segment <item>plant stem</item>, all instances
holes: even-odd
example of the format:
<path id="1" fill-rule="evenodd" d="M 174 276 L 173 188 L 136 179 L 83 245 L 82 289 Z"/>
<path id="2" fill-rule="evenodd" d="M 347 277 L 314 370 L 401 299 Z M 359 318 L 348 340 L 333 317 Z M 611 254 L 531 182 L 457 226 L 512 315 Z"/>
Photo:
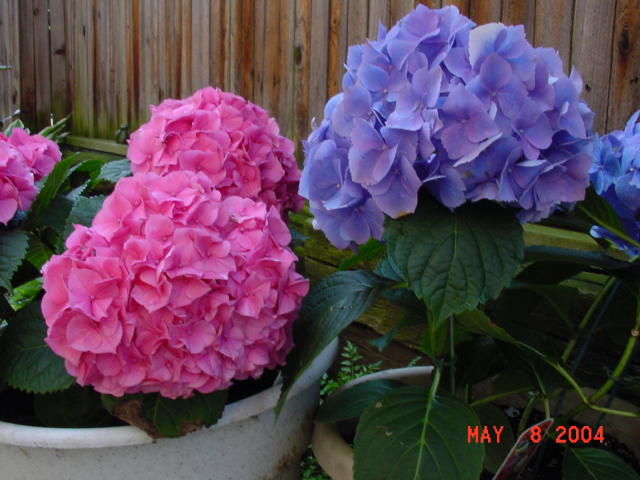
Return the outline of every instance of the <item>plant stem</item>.
<path id="1" fill-rule="evenodd" d="M 596 297 L 580 322 L 575 333 L 569 341 L 561 357 L 562 362 L 566 363 L 576 344 L 579 336 L 590 320 L 596 310 L 597 307 L 607 293 L 613 286 L 616 280 L 612 275 L 607 281 Z"/>
<path id="2" fill-rule="evenodd" d="M 455 374 L 456 376 L 455 357 L 455 351 L 454 328 L 454 319 L 452 315 L 449 319 L 449 333 L 450 363 L 450 386 L 452 395 L 455 395 L 456 389 Z"/>
<path id="3" fill-rule="evenodd" d="M 518 426 L 518 431 L 517 436 L 519 436 L 525 429 L 530 416 L 536 404 L 538 399 L 538 395 L 532 395 L 523 412 Z"/>
<path id="4" fill-rule="evenodd" d="M 506 392 L 502 392 L 498 394 L 490 395 L 470 403 L 472 407 L 480 405 L 491 402 L 498 399 L 514 394 L 525 392 L 530 390 L 530 387 L 523 387 Z"/>

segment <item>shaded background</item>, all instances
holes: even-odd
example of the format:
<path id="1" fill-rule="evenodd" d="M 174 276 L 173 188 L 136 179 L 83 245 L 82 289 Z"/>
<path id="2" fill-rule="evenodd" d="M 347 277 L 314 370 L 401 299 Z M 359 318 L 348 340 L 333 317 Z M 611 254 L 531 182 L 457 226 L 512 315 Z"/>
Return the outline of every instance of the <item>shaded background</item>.
<path id="1" fill-rule="evenodd" d="M 0 119 L 21 108 L 23 121 L 33 128 L 41 128 L 51 121 L 72 113 L 72 135 L 114 139 L 117 128 L 126 123 L 131 131 L 148 118 L 148 106 L 168 97 L 185 97 L 202 86 L 211 85 L 235 92 L 266 108 L 279 121 L 282 133 L 302 139 L 309 133 L 311 118 L 321 116 L 325 101 L 339 90 L 348 45 L 376 36 L 379 20 L 389 27 L 420 2 L 432 7 L 454 4 L 477 23 L 496 21 L 525 25 L 528 39 L 535 45 L 552 46 L 560 52 L 567 70 L 572 63 L 581 73 L 585 82 L 584 97 L 596 114 L 596 129 L 599 133 L 622 127 L 630 114 L 640 106 L 640 0 L 409 0 L 0 0 L 0 65 L 11 65 L 11 70 L 0 70 Z"/>

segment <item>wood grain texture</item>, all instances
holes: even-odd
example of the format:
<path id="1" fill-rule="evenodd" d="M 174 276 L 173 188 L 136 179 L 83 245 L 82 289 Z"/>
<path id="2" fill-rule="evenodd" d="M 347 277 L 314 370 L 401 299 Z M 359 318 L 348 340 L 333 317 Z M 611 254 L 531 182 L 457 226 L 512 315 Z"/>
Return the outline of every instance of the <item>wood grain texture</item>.
<path id="1" fill-rule="evenodd" d="M 572 24 L 572 20 L 574 5 L 574 0 L 537 0 L 535 8 L 535 19 L 534 46 L 551 47 L 557 50 L 562 58 L 566 73 L 570 73 L 571 57 L 572 28 L 568 27 Z"/>
<path id="2" fill-rule="evenodd" d="M 583 97 L 596 114 L 594 121 L 594 128 L 597 132 L 604 133 L 607 125 L 607 118 L 612 58 L 612 49 L 616 0 L 581 0 L 576 2 L 575 6 L 571 52 L 572 62 L 583 77 L 584 83 Z"/>
<path id="3" fill-rule="evenodd" d="M 148 106 L 169 97 L 182 98 L 207 85 L 233 91 L 266 108 L 280 123 L 282 132 L 304 138 L 308 133 L 313 116 L 320 120 L 327 99 L 340 92 L 348 46 L 377 36 L 379 19 L 389 28 L 420 3 L 435 8 L 453 4 L 479 24 L 495 21 L 525 25 L 528 38 L 536 45 L 555 48 L 560 53 L 568 73 L 573 62 L 586 80 L 584 97 L 597 115 L 594 125 L 598 131 L 621 127 L 628 116 L 640 106 L 639 58 L 640 0 L 117 0 L 1 0 L 0 5 L 0 62 L 10 57 L 18 68 L 0 73 L 0 112 L 21 106 L 24 120 L 32 126 L 48 122 L 51 111 L 56 118 L 72 112 L 72 132 L 79 135 L 111 138 L 118 127 L 127 122 L 132 130 L 149 118 Z"/>
<path id="4" fill-rule="evenodd" d="M 472 0 L 470 7 L 470 18 L 479 25 L 481 24 L 501 21 L 502 4 L 502 0 Z"/>
<path id="5" fill-rule="evenodd" d="M 630 115 L 639 108 L 640 90 L 640 0 L 617 0 L 615 27 L 613 42 L 612 67 L 609 93 L 607 123 L 607 130 L 622 129 Z"/>
<path id="6" fill-rule="evenodd" d="M 13 113 L 20 108 L 20 61 L 19 12 L 19 0 L 5 0 L 0 3 L 0 64 L 11 68 L 4 70 L 0 70 L 0 124 L 5 120 L 9 122 Z"/>

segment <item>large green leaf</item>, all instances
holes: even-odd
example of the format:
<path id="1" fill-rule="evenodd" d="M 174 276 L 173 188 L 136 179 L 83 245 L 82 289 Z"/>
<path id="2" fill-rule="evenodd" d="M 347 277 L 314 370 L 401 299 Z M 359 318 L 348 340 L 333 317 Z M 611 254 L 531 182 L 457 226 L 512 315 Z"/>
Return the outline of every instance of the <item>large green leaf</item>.
<path id="1" fill-rule="evenodd" d="M 28 239 L 27 235 L 24 231 L 16 229 L 17 230 L 7 230 L 0 232 L 0 286 L 8 291 L 12 291 L 11 280 L 13 275 L 20 265 L 27 251 Z"/>
<path id="2" fill-rule="evenodd" d="M 567 448 L 562 466 L 563 476 L 563 480 L 640 480 L 640 476 L 620 458 L 613 454 L 601 449 L 593 448 Z"/>
<path id="3" fill-rule="evenodd" d="M 320 422 L 334 423 L 340 421 L 359 417 L 365 409 L 378 399 L 394 389 L 403 385 L 401 382 L 381 379 L 361 383 L 328 398 L 322 405 L 318 411 L 316 418 Z"/>
<path id="4" fill-rule="evenodd" d="M 38 270 L 48 261 L 53 254 L 53 252 L 49 246 L 45 244 L 39 236 L 33 234 L 29 236 L 29 246 L 26 255 L 26 259 L 32 266 Z"/>
<path id="5" fill-rule="evenodd" d="M 34 395 L 33 405 L 36 416 L 43 426 L 51 427 L 74 428 L 105 426 L 113 423 L 115 419 L 102 407 L 99 394 L 91 387 L 82 387 L 75 385 L 65 390 L 47 394 Z"/>
<path id="6" fill-rule="evenodd" d="M 46 334 L 46 326 L 40 310 L 39 302 L 32 302 L 17 313 L 12 319 L 0 338 L 0 351 L 3 362 L 0 366 L 0 376 L 12 387 L 29 392 L 46 393 L 64 389 L 74 384 L 74 379 L 66 373 L 62 358 L 54 354 L 44 341 Z"/>
<path id="7" fill-rule="evenodd" d="M 377 401 L 364 412 L 357 427 L 354 445 L 354 480 L 477 480 L 482 470 L 484 455 L 484 444 L 468 442 L 468 427 L 480 425 L 479 418 L 469 406 L 457 399 L 435 396 L 427 410 L 427 390 L 411 386 L 396 389 Z"/>
<path id="8" fill-rule="evenodd" d="M 75 201 L 67 219 L 66 226 L 62 236 L 66 239 L 73 230 L 73 225 L 77 224 L 86 226 L 90 226 L 96 214 L 101 208 L 105 198 L 103 195 L 89 197 L 79 196 L 76 201 Z"/>
<path id="9" fill-rule="evenodd" d="M 470 310 L 457 315 L 456 316 L 456 323 L 466 330 L 476 334 L 487 335 L 493 338 L 509 343 L 514 344 L 518 342 L 504 329 L 491 321 L 489 317 L 480 310 Z"/>
<path id="10" fill-rule="evenodd" d="M 124 159 L 110 161 L 104 164 L 101 169 L 98 177 L 99 179 L 108 181 L 113 183 L 117 182 L 121 178 L 133 175 L 132 174 L 130 160 Z"/>
<path id="11" fill-rule="evenodd" d="M 283 369 L 283 387 L 278 406 L 280 408 L 293 384 L 323 349 L 345 328 L 364 313 L 373 303 L 386 283 L 383 279 L 367 271 L 339 271 L 323 279 L 312 287 L 308 295 L 304 298 L 298 320 L 295 324 L 294 337 L 295 348 L 287 358 L 287 363 Z"/>
<path id="12" fill-rule="evenodd" d="M 63 159 L 55 165 L 53 169 L 44 180 L 42 186 L 29 211 L 27 219 L 27 225 L 31 228 L 39 226 L 40 221 L 44 218 L 44 214 L 48 207 L 57 195 L 68 176 L 70 170 L 74 165 L 78 163 L 78 159 L 76 155 L 70 155 Z"/>
<path id="13" fill-rule="evenodd" d="M 509 285 L 519 266 L 523 256 L 524 246 L 522 227 L 511 211 L 489 202 L 483 202 L 466 205 L 452 212 L 434 201 L 424 201 L 414 214 L 385 222 L 385 234 L 389 254 L 399 267 L 402 274 L 418 297 L 424 300 L 431 312 L 435 322 L 439 323 L 453 314 L 474 308 L 479 304 L 497 296 L 503 288 Z"/>
<path id="14" fill-rule="evenodd" d="M 198 429 L 215 424 L 221 416 L 225 405 L 227 394 L 227 390 L 204 394 L 197 394 L 187 399 L 169 399 L 157 394 L 145 396 L 143 401 L 145 413 L 162 435 L 168 437 L 177 437 Z"/>
<path id="15" fill-rule="evenodd" d="M 482 425 L 499 428 L 503 427 L 500 433 L 500 441 L 495 437 L 496 441 L 488 442 L 485 446 L 485 455 L 484 468 L 494 474 L 499 468 L 508 455 L 511 448 L 515 442 L 515 437 L 508 418 L 501 409 L 491 404 L 482 404 L 473 408 L 478 415 Z"/>
<path id="16" fill-rule="evenodd" d="M 378 240 L 371 238 L 364 244 L 358 247 L 356 254 L 341 261 L 339 268 L 341 270 L 351 269 L 357 266 L 361 263 L 367 263 L 379 258 L 384 253 L 386 246 Z"/>

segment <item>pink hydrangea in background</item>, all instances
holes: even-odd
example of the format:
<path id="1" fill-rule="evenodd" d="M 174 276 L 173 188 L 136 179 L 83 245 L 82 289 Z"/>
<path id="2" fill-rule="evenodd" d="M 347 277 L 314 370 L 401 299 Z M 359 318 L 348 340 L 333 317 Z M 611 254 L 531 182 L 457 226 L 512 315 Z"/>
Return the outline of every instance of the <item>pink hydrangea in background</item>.
<path id="1" fill-rule="evenodd" d="M 293 155 L 294 145 L 292 141 L 280 135 L 277 122 L 263 109 L 234 94 L 207 87 L 182 100 L 168 99 L 157 106 L 151 106 L 151 119 L 131 135 L 128 153 L 133 173 L 153 172 L 159 174 L 179 170 L 201 171 L 207 174 L 223 197 L 234 195 L 262 201 L 269 206 L 275 206 L 285 219 L 287 212 L 301 210 L 304 201 L 297 193 L 300 172 Z"/>
<path id="2" fill-rule="evenodd" d="M 57 145 L 53 142 L 40 135 L 30 135 L 22 129 L 14 128 L 10 137 L 0 134 L 0 223 L 7 224 L 14 216 L 18 210 L 27 210 L 31 205 L 37 193 L 34 183 L 49 173 L 52 169 L 54 164 L 61 160 L 61 153 Z"/>
<path id="3" fill-rule="evenodd" d="M 38 134 L 31 135 L 23 129 L 18 128 L 14 128 L 9 138 L 9 143 L 19 151 L 23 155 L 27 165 L 33 174 L 36 182 L 50 173 L 56 163 L 60 161 L 61 157 L 61 153 L 56 143 Z"/>
<path id="4" fill-rule="evenodd" d="M 263 202 L 231 195 L 223 197 L 209 175 L 202 172 L 176 171 L 160 176 L 154 173 L 142 173 L 120 180 L 89 227 L 77 226 L 67 241 L 65 253 L 53 257 L 43 268 L 45 296 L 42 301 L 42 309 L 48 328 L 47 344 L 64 359 L 66 368 L 83 385 L 92 384 L 97 391 L 118 396 L 128 393 L 155 392 L 170 398 L 187 397 L 195 391 L 206 393 L 229 387 L 232 379 L 256 378 L 266 369 L 281 365 L 292 346 L 292 326 L 309 283 L 293 269 L 296 257 L 288 247 L 290 235 L 276 208 Z"/>

